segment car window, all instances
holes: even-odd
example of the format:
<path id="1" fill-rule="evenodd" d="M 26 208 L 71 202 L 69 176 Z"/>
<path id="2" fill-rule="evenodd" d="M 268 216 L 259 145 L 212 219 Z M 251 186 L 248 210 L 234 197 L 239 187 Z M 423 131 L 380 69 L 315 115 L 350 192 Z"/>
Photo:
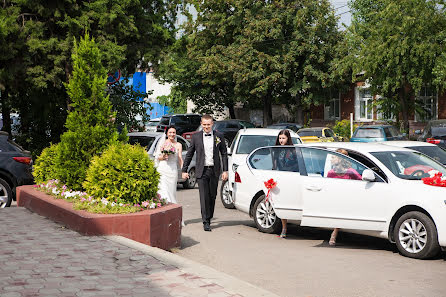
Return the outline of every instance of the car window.
<path id="1" fill-rule="evenodd" d="M 446 164 L 446 151 L 437 146 L 417 146 L 413 147 L 406 147 L 420 152 L 432 158 L 438 162 L 442 164 Z"/>
<path id="2" fill-rule="evenodd" d="M 156 126 L 161 122 L 157 121 L 148 121 L 150 122 L 146 125 L 149 126 Z"/>
<path id="3" fill-rule="evenodd" d="M 141 146 L 146 148 L 146 150 L 149 150 L 155 140 L 155 137 L 151 136 L 129 136 L 129 143 L 133 145 L 136 144 L 140 144 Z"/>
<path id="4" fill-rule="evenodd" d="M 253 169 L 264 170 L 272 170 L 273 168 L 273 161 L 271 152 L 271 148 L 261 148 L 255 152 L 250 156 L 248 161 L 250 165 Z"/>
<path id="5" fill-rule="evenodd" d="M 383 138 L 384 136 L 382 129 L 378 128 L 358 128 L 355 132 L 353 136 L 355 138 Z"/>
<path id="6" fill-rule="evenodd" d="M 191 115 L 189 116 L 188 116 L 190 120 L 190 122 L 194 125 L 200 125 L 201 120 L 201 116 L 195 115 Z"/>
<path id="7" fill-rule="evenodd" d="M 183 152 L 187 151 L 188 147 L 187 143 L 186 142 L 183 138 L 177 137 L 177 141 L 182 145 L 182 148 Z"/>
<path id="8" fill-rule="evenodd" d="M 446 127 L 442 127 L 434 126 L 433 125 L 431 134 L 433 137 L 437 137 L 446 136 Z"/>
<path id="9" fill-rule="evenodd" d="M 376 152 L 370 153 L 380 161 L 396 176 L 403 179 L 414 180 L 421 180 L 421 178 L 429 176 L 428 172 L 431 170 L 436 170 L 440 172 L 444 175 L 446 175 L 446 168 L 423 154 L 418 152 L 402 151 L 390 151 L 386 152 Z"/>
<path id="10" fill-rule="evenodd" d="M 265 146 L 271 146 L 275 145 L 276 140 L 277 136 L 254 135 L 253 135 L 245 135 L 241 136 L 239 141 L 236 153 L 239 154 L 248 154 L 250 153 L 257 148 Z"/>
<path id="11" fill-rule="evenodd" d="M 392 138 L 393 136 L 391 133 L 390 129 L 386 127 L 385 129 L 384 127 L 384 131 L 386 138 Z"/>
<path id="12" fill-rule="evenodd" d="M 392 136 L 395 137 L 397 137 L 401 136 L 400 133 L 397 128 L 394 127 L 390 127 L 390 131 Z"/>
<path id="13" fill-rule="evenodd" d="M 320 130 L 316 131 L 312 130 L 303 130 L 305 131 L 300 131 L 299 130 L 298 135 L 302 137 L 303 136 L 313 136 L 322 137 L 322 131 Z"/>
<path id="14" fill-rule="evenodd" d="M 0 146 L 0 152 L 8 152 L 19 151 L 23 151 L 23 149 L 19 146 L 11 141 L 8 141 L 6 135 L 5 137 L 1 137 Z"/>
<path id="15" fill-rule="evenodd" d="M 240 124 L 243 128 L 255 128 L 255 125 L 249 122 L 243 121 L 241 121 Z"/>
<path id="16" fill-rule="evenodd" d="M 325 150 L 309 148 L 302 148 L 302 153 L 304 162 L 308 176 L 314 176 L 328 178 L 334 178 L 358 180 L 362 180 L 362 173 L 367 167 L 352 159 L 342 154 Z"/>
<path id="17" fill-rule="evenodd" d="M 220 130 L 226 128 L 226 122 L 218 122 L 213 125 L 213 130 Z"/>
<path id="18" fill-rule="evenodd" d="M 271 148 L 273 160 L 273 169 L 275 170 L 282 171 L 299 172 L 298 159 L 296 148 L 292 146 L 278 146 Z"/>
<path id="19" fill-rule="evenodd" d="M 170 117 L 162 117 L 162 119 L 160 121 L 160 125 L 169 125 Z"/>
<path id="20" fill-rule="evenodd" d="M 227 122 L 226 124 L 226 128 L 231 129 L 238 129 L 239 127 L 237 123 L 235 122 Z"/>
<path id="21" fill-rule="evenodd" d="M 325 136 L 328 137 L 332 137 L 334 138 L 335 136 L 333 132 L 331 132 L 333 131 L 329 129 L 325 129 L 324 132 L 325 132 Z"/>
<path id="22" fill-rule="evenodd" d="M 173 116 L 171 120 L 171 125 L 175 125 L 173 124 L 180 125 L 186 125 L 190 123 L 188 118 L 185 116 Z"/>

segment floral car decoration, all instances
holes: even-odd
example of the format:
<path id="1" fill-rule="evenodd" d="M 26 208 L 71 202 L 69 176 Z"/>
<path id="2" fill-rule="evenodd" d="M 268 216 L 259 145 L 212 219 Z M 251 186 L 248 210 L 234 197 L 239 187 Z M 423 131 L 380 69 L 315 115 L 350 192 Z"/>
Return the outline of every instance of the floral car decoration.
<path id="1" fill-rule="evenodd" d="M 275 188 L 277 186 L 277 182 L 273 181 L 275 180 L 271 178 L 271 179 L 267 180 L 269 181 L 264 182 L 264 184 L 268 191 L 267 192 L 266 198 L 265 202 L 268 202 L 270 195 L 271 190 Z"/>
<path id="2" fill-rule="evenodd" d="M 92 196 L 85 192 L 71 190 L 65 185 L 58 180 L 50 180 L 45 183 L 34 185 L 36 189 L 52 196 L 58 199 L 64 199 L 73 203 L 75 209 L 80 210 L 84 210 L 95 213 L 131 213 L 160 207 L 167 204 L 166 200 L 162 199 L 160 195 L 152 199 L 136 204 L 132 204 L 109 200 L 105 198 L 97 198 Z"/>
<path id="3" fill-rule="evenodd" d="M 432 170 L 427 173 L 431 176 L 423 178 L 422 179 L 423 183 L 428 185 L 442 187 L 446 187 L 446 176 L 443 176 L 441 172 L 434 170 Z"/>

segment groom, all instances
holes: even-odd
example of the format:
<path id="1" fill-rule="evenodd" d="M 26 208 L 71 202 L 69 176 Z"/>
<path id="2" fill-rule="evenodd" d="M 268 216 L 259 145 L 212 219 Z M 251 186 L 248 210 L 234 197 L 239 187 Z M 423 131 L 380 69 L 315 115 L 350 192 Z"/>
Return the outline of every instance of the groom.
<path id="1" fill-rule="evenodd" d="M 221 171 L 221 166 L 220 155 L 222 162 L 223 169 L 222 176 L 222 180 L 228 179 L 228 171 L 227 148 L 224 139 L 223 134 L 212 130 L 213 124 L 213 118 L 209 115 L 203 115 L 201 121 L 202 131 L 192 135 L 191 143 L 186 155 L 182 169 L 182 175 L 183 179 L 189 178 L 187 170 L 195 152 L 196 154 L 196 176 L 199 187 L 200 203 L 204 231 L 211 231 L 210 221 L 213 217 L 217 190 L 218 181 Z"/>

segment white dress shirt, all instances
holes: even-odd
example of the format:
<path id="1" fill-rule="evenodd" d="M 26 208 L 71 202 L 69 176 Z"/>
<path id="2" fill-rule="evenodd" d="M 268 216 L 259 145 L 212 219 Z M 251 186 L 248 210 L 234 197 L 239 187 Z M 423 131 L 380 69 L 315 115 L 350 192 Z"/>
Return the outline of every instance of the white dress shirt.
<path id="1" fill-rule="evenodd" d="M 213 132 L 207 133 L 204 130 L 203 133 L 203 142 L 205 154 L 205 161 L 204 166 L 214 166 L 213 154 L 214 142 Z M 206 134 L 211 134 L 210 136 L 206 136 Z"/>

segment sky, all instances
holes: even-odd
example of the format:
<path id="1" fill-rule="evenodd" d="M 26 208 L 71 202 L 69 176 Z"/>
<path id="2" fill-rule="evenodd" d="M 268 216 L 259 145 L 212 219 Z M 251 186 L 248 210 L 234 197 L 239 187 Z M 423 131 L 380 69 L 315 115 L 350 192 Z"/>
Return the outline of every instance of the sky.
<path id="1" fill-rule="evenodd" d="M 339 21 L 340 25 L 343 23 L 347 26 L 349 26 L 351 22 L 351 16 L 349 7 L 347 6 L 348 2 L 347 0 L 330 0 L 331 3 L 335 10 L 335 14 L 339 16 L 340 17 Z"/>

